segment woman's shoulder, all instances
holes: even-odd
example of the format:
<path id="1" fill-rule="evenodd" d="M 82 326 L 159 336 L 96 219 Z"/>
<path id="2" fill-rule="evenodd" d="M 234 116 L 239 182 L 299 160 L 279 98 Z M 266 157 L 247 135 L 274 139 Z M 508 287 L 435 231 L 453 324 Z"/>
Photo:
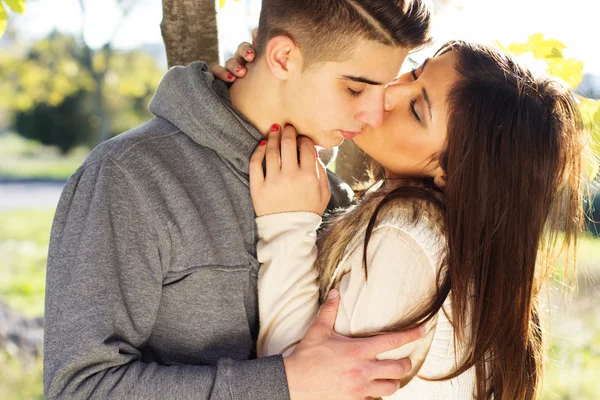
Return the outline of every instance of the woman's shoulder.
<path id="1" fill-rule="evenodd" d="M 414 204 L 414 202 L 400 202 L 389 208 L 384 212 L 374 229 L 372 235 L 376 235 L 381 238 L 385 236 L 391 236 L 424 252 L 432 265 L 437 266 L 445 247 L 446 241 L 443 229 L 441 214 L 435 210 L 422 204 Z"/>

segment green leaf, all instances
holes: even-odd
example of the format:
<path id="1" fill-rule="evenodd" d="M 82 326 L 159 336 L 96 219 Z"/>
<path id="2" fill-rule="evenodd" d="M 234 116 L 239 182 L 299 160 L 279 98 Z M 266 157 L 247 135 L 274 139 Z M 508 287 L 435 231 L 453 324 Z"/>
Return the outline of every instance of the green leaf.
<path id="1" fill-rule="evenodd" d="M 23 14 L 25 10 L 25 0 L 4 0 L 11 10 L 17 13 Z"/>

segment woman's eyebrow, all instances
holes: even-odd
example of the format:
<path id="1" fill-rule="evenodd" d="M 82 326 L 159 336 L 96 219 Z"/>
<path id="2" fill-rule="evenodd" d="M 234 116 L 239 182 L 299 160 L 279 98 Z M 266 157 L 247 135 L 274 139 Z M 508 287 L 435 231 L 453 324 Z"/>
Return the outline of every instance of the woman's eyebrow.
<path id="1" fill-rule="evenodd" d="M 429 119 L 431 122 L 432 118 L 432 111 L 430 99 L 428 95 L 427 91 L 423 86 L 422 90 L 422 94 L 428 109 Z M 430 58 L 426 58 L 423 62 L 421 66 L 421 74 L 423 73 L 426 66 Z"/>
<path id="2" fill-rule="evenodd" d="M 424 70 L 426 66 L 426 65 L 430 59 L 431 58 L 426 58 L 423 62 L 421 66 L 421 72 L 422 74 Z"/>
<path id="3" fill-rule="evenodd" d="M 429 119 L 431 122 L 432 118 L 431 103 L 427 92 L 425 88 L 423 86 L 422 90 L 422 94 L 425 101 L 427 105 L 429 115 Z"/>

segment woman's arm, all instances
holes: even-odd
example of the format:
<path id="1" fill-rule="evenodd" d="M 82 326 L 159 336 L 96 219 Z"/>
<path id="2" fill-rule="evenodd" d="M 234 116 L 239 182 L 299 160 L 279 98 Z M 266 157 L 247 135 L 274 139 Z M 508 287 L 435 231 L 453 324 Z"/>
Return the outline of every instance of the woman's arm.
<path id="1" fill-rule="evenodd" d="M 366 281 L 362 260 L 362 241 L 350 256 L 344 269 L 349 271 L 342 279 L 339 284 L 342 304 L 339 308 L 346 310 L 346 314 L 339 312 L 335 330 L 340 334 L 354 335 L 382 331 L 409 317 L 435 294 L 436 271 L 431 258 L 426 249 L 434 245 L 436 239 L 432 231 L 418 224 L 416 229 L 406 224 L 410 228 L 405 229 L 401 223 L 378 226 L 373 232 L 369 243 L 367 256 L 368 276 Z M 413 366 L 410 374 L 403 379 L 402 386 L 406 385 L 417 373 L 423 364 L 433 339 L 436 318 L 427 327 L 429 332 L 418 341 L 378 355 L 378 360 L 410 358 Z"/>
<path id="2" fill-rule="evenodd" d="M 286 356 L 292 352 L 298 342 L 303 338 L 318 312 L 319 291 L 316 280 L 317 276 L 313 266 L 316 256 L 316 231 L 322 219 L 316 214 L 309 212 L 289 212 L 263 216 L 256 219 L 259 237 L 257 249 L 257 257 L 261 265 L 258 282 L 260 330 L 257 345 L 257 353 L 259 357 L 278 354 Z"/>
<path id="3" fill-rule="evenodd" d="M 289 354 L 305 333 L 317 314 L 318 306 L 318 288 L 316 282 L 316 273 L 312 267 L 316 254 L 314 231 L 321 220 L 313 213 L 284 213 L 258 218 L 259 236 L 258 258 L 263 264 L 259 278 L 260 319 L 261 323 L 258 348 L 260 355 Z M 342 267 L 346 273 L 339 284 L 341 303 L 336 322 L 336 332 L 349 336 L 380 331 L 405 318 L 435 292 L 435 270 L 425 251 L 419 242 L 408 233 L 395 226 L 384 226 L 375 229 L 370 242 L 368 253 L 369 279 L 365 280 L 362 264 L 362 242 Z M 412 373 L 403 380 L 403 387 L 414 376 L 422 365 L 433 339 L 434 329 L 429 329 L 429 333 L 418 341 L 378 355 L 380 360 L 410 357 L 413 365 Z"/>

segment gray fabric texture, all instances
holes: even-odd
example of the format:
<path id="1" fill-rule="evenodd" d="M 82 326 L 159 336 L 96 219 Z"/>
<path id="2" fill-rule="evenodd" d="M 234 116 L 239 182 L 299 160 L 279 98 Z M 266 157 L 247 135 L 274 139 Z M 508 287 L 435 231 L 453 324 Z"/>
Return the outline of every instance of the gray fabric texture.
<path id="1" fill-rule="evenodd" d="M 248 160 L 262 136 L 246 119 L 231 107 L 226 85 L 213 79 L 204 63 L 198 62 L 185 67 L 175 67 L 166 74 L 150 104 L 150 109 L 156 118 L 97 147 L 69 180 L 61 197 L 52 228 L 47 271 L 44 383 L 46 398 L 193 399 L 223 400 L 228 399 L 283 400 L 289 397 L 282 356 L 255 359 L 255 345 L 258 329 L 256 230 L 248 183 Z"/>

